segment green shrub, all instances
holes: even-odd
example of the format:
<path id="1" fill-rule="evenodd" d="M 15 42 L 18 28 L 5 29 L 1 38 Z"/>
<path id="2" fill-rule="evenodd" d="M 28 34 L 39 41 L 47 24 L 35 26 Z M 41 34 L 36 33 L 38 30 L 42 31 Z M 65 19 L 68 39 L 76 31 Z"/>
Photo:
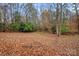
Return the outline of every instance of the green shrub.
<path id="1" fill-rule="evenodd" d="M 64 24 L 62 24 L 61 27 L 61 34 L 68 32 L 69 32 L 69 28 Z"/>
<path id="2" fill-rule="evenodd" d="M 11 31 L 15 31 L 15 32 L 19 31 L 20 24 L 16 23 L 12 23 L 11 25 L 10 23 L 10 27 Z"/>
<path id="3" fill-rule="evenodd" d="M 24 32 L 33 32 L 35 29 L 31 23 L 21 23 L 20 26 L 19 31 Z"/>
<path id="4" fill-rule="evenodd" d="M 61 26 L 61 34 L 68 32 L 69 32 L 69 28 L 65 25 L 67 24 L 62 23 Z M 52 32 L 55 33 L 56 33 L 56 26 L 53 26 L 52 28 Z"/>
<path id="5" fill-rule="evenodd" d="M 3 31 L 8 31 L 19 32 L 17 31 L 24 32 L 31 32 L 35 31 L 35 27 L 31 24 L 33 23 L 15 23 L 9 24 L 6 26 L 5 24 L 1 23 L 0 24 L 0 29 L 1 33 Z"/>
<path id="6" fill-rule="evenodd" d="M 31 23 L 26 23 L 25 26 L 24 31 L 27 32 L 33 32 L 35 28 L 33 26 Z"/>
<path id="7" fill-rule="evenodd" d="M 3 32 L 5 29 L 5 24 L 4 23 L 0 23 L 0 32 Z"/>
<path id="8" fill-rule="evenodd" d="M 20 32 L 24 32 L 25 24 L 23 23 L 21 23 L 19 29 Z"/>

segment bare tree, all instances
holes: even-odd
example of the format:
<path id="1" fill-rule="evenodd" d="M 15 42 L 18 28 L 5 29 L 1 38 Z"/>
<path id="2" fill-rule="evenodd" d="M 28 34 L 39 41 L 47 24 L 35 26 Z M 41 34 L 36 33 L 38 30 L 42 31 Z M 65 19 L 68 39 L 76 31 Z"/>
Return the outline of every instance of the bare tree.
<path id="1" fill-rule="evenodd" d="M 60 23 L 61 25 L 60 21 L 61 17 L 61 13 L 60 8 L 61 4 L 57 3 L 56 14 L 56 32 L 59 37 L 61 34 L 61 30 L 60 25 L 61 27 Z"/>
<path id="2" fill-rule="evenodd" d="M 76 14 L 77 21 L 78 27 L 78 34 L 79 32 L 79 19 L 78 15 L 79 17 L 78 12 L 78 4 L 74 3 L 74 6 Z"/>

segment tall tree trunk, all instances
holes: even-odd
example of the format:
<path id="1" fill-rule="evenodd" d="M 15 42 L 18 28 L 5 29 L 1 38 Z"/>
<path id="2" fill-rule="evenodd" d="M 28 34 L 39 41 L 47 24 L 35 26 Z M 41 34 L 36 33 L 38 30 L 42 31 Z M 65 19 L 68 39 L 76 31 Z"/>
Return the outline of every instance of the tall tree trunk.
<path id="1" fill-rule="evenodd" d="M 77 5 L 78 4 L 74 3 L 75 7 L 76 15 L 78 27 L 78 34 L 79 32 L 79 21 L 78 14 Z"/>
<path id="2" fill-rule="evenodd" d="M 60 10 L 60 6 L 62 6 L 58 3 L 57 2 L 56 14 L 56 31 L 58 38 L 61 34 L 61 30 L 60 25 L 61 27 L 60 23 L 61 15 Z"/>

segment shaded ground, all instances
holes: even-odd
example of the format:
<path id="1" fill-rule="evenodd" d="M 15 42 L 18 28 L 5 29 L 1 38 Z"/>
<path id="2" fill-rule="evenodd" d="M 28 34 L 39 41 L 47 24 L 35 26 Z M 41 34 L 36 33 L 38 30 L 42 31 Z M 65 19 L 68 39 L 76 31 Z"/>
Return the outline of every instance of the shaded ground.
<path id="1" fill-rule="evenodd" d="M 11 55 L 9 56 L 13 55 L 11 56 L 17 56 L 22 55 L 20 56 L 29 55 L 34 55 L 32 56 L 36 55 L 39 56 L 40 55 L 41 56 L 46 55 L 44 56 L 55 55 L 79 55 L 79 35 L 63 35 L 59 37 L 58 37 L 54 34 L 47 33 L 41 32 L 35 32 L 31 33 L 0 33 L 0 55 Z"/>

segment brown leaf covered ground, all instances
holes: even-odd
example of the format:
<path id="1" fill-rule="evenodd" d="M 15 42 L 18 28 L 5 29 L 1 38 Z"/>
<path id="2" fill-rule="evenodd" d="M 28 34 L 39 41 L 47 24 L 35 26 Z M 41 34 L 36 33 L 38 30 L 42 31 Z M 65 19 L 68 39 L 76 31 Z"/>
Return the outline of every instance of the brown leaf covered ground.
<path id="1" fill-rule="evenodd" d="M 58 37 L 54 34 L 47 33 L 43 32 L 39 32 L 27 33 L 7 33 L 9 32 L 5 33 L 1 32 L 0 35 L 0 55 L 5 56 L 5 55 L 10 56 L 31 56 L 29 55 L 36 56 L 44 56 L 42 55 L 47 56 L 53 56 L 51 55 L 56 56 L 61 55 L 59 56 L 65 55 L 63 56 L 68 55 L 68 56 L 71 55 L 71 56 L 74 55 L 72 56 L 79 55 L 79 35 L 75 34 L 76 35 L 63 35 L 59 37 Z"/>

